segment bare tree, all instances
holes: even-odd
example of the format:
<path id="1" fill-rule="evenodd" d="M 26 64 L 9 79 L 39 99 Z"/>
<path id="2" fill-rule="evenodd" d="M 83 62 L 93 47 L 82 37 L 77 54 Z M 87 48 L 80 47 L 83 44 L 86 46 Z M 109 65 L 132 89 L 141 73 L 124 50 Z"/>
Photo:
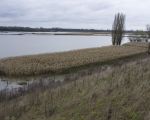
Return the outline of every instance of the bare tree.
<path id="1" fill-rule="evenodd" d="M 112 44 L 115 45 L 121 45 L 122 40 L 125 28 L 125 15 L 121 13 L 117 13 L 115 16 L 114 22 L 112 28 Z"/>
<path id="2" fill-rule="evenodd" d="M 146 27 L 147 29 L 148 39 L 150 39 L 150 25 L 147 25 Z M 150 54 L 150 43 L 148 43 L 148 54 Z"/>
<path id="3" fill-rule="evenodd" d="M 147 30 L 148 38 L 150 38 L 150 25 L 147 25 L 146 28 Z"/>

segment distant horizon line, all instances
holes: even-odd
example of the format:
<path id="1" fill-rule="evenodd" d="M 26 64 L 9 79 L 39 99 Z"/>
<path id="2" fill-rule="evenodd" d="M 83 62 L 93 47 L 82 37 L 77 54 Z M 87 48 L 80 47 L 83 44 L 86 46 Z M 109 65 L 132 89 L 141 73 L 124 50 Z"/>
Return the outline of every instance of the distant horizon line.
<path id="1" fill-rule="evenodd" d="M 31 29 L 35 30 L 33 29 L 41 30 L 39 29 L 43 30 L 41 29 L 45 30 L 43 29 L 48 30 L 55 30 L 53 29 L 58 30 L 84 30 L 82 31 L 87 30 L 91 31 L 89 30 L 97 31 L 111 31 L 111 29 L 101 29 L 87 28 L 74 28 L 60 27 L 36 27 L 22 26 L 14 26 L 16 25 L 8 26 L 1 26 L 0 24 L 0 32 L 2 28 L 12 28 L 10 29 L 16 28 L 20 28 L 21 29 L 22 28 Z M 128 30 L 124 30 L 127 31 L 144 31 L 146 30 L 141 30 L 137 29 L 135 30 L 132 29 Z"/>

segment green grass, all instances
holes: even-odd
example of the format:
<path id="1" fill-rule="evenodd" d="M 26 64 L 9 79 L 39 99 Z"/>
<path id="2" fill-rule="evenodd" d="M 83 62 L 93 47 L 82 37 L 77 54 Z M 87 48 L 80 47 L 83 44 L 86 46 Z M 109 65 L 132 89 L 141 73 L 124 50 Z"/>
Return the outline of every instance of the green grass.
<path id="1" fill-rule="evenodd" d="M 110 46 L 98 48 L 86 49 L 73 51 L 67 52 L 49 54 L 45 54 L 28 56 L 15 57 L 3 59 L 0 60 L 0 73 L 1 75 L 12 76 L 28 76 L 46 74 L 57 74 L 64 73 L 69 71 L 73 71 L 79 68 L 90 67 L 88 66 L 106 63 L 115 60 L 122 58 L 124 58 L 123 59 L 127 57 L 132 56 L 139 54 L 144 53 L 147 51 L 147 44 L 125 44 L 127 45 L 119 46 Z"/>
<path id="2" fill-rule="evenodd" d="M 1 103 L 0 104 L 0 119 L 8 118 L 12 118 L 18 120 L 79 120 L 150 120 L 149 110 L 150 112 L 150 86 L 149 88 L 150 83 L 149 78 L 150 80 L 150 57 L 148 56 L 145 58 L 140 58 L 121 65 L 115 66 L 102 71 L 95 71 L 93 74 L 80 77 L 77 80 L 57 88 L 44 90 L 45 91 L 34 91 L 31 93 L 13 100 Z"/>

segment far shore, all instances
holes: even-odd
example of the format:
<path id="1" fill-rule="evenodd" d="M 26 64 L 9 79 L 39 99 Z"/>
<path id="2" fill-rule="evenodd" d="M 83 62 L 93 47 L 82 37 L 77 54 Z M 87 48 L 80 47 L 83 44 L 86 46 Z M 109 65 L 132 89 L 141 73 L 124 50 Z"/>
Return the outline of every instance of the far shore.
<path id="1" fill-rule="evenodd" d="M 100 36 L 104 36 L 111 35 L 111 33 L 109 32 L 27 32 L 17 31 L 19 32 L 15 31 L 17 32 L 12 31 L 14 32 L 8 31 L 9 32 L 5 31 L 6 32 L 0 31 L 0 35 L 23 35 L 28 34 L 43 35 L 90 35 L 94 36 L 95 34 L 95 36 L 99 35 Z"/>
<path id="2" fill-rule="evenodd" d="M 0 31 L 0 35 L 24 35 L 28 34 L 37 35 L 64 35 L 79 36 L 111 36 L 111 32 L 29 32 L 15 31 L 17 32 L 11 31 Z M 134 37 L 135 35 L 131 33 L 127 33 L 123 36 L 126 37 L 126 36 L 129 37 Z"/>

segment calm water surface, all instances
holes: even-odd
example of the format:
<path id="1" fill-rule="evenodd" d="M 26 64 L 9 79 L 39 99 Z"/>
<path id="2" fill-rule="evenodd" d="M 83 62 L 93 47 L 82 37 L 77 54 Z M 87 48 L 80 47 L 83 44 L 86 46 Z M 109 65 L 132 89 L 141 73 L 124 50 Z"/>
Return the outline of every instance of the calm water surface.
<path id="1" fill-rule="evenodd" d="M 35 35 L 31 34 L 19 35 L 9 35 L 5 34 L 5 35 L 0 34 L 0 58 L 15 56 L 26 55 L 38 54 L 43 53 L 49 53 L 66 51 L 80 49 L 86 48 L 99 47 L 104 46 L 111 45 L 111 36 L 86 36 L 60 35 Z M 124 42 L 127 42 L 127 40 L 124 40 Z"/>

